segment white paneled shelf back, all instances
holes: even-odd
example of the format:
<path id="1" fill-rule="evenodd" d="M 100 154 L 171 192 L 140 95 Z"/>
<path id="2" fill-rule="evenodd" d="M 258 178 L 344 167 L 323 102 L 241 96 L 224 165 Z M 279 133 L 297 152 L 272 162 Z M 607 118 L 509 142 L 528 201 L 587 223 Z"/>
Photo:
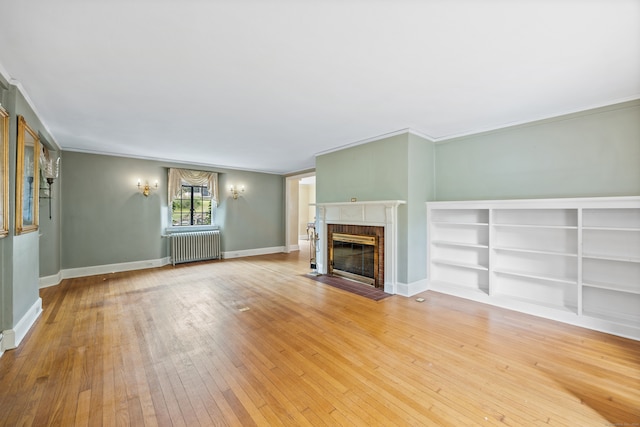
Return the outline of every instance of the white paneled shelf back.
<path id="1" fill-rule="evenodd" d="M 600 198 L 584 198 L 434 202 L 427 203 L 428 255 L 429 289 L 618 335 L 640 340 L 640 197 L 604 197 Z"/>

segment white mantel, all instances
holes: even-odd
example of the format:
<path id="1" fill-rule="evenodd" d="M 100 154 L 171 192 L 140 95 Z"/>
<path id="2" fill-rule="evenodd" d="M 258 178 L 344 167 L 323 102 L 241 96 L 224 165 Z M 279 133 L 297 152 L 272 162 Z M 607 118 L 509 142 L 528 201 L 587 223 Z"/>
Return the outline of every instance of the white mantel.
<path id="1" fill-rule="evenodd" d="M 327 245 L 326 241 L 327 231 L 327 224 L 340 224 L 374 226 L 384 226 L 384 237 L 385 241 L 384 248 L 384 291 L 391 294 L 396 294 L 398 285 L 397 272 L 398 265 L 397 254 L 397 214 L 398 206 L 407 202 L 399 200 L 390 200 L 388 201 L 360 201 L 352 202 L 316 203 L 317 232 L 319 239 L 316 260 L 318 272 L 322 274 L 327 274 Z"/>

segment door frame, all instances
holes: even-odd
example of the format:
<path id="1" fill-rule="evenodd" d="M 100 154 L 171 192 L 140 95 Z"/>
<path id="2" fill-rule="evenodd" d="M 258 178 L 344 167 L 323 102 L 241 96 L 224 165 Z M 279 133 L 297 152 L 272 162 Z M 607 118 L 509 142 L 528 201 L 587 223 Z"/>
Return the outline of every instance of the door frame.
<path id="1" fill-rule="evenodd" d="M 312 171 L 286 177 L 285 182 L 285 243 L 284 247 L 285 253 L 289 253 L 293 251 L 299 250 L 299 246 L 297 243 L 298 239 L 297 238 L 298 234 L 296 230 L 296 243 L 291 245 L 291 228 L 293 223 L 295 223 L 297 228 L 299 213 L 298 205 L 292 207 L 292 194 L 294 182 L 307 177 L 316 176 L 315 170 Z M 299 186 L 298 188 L 298 195 L 299 193 Z M 296 197 L 296 204 L 298 199 Z"/>

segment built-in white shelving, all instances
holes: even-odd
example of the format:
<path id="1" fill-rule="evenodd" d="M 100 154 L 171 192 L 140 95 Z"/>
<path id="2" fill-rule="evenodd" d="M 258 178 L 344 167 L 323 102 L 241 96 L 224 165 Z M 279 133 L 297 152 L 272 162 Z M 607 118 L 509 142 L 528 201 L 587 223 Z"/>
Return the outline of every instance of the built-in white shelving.
<path id="1" fill-rule="evenodd" d="M 448 202 L 427 202 L 429 288 L 435 290 L 633 338 L 640 339 L 640 197 Z"/>
<path id="2" fill-rule="evenodd" d="M 448 286 L 463 289 L 469 292 L 488 294 L 489 244 L 489 211 L 485 209 L 470 209 L 466 210 L 452 209 L 444 209 L 432 214 L 432 264 L 438 267 L 432 278 L 436 281 L 441 281 Z"/>

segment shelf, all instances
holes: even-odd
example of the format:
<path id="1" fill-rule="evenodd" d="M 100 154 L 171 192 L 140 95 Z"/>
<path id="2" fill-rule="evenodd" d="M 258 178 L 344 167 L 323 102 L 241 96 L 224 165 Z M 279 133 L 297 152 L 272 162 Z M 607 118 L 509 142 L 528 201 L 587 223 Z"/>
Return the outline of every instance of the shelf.
<path id="1" fill-rule="evenodd" d="M 574 207 L 562 207 L 548 208 L 544 207 L 530 208 L 505 207 L 503 208 L 493 209 L 493 221 L 498 224 L 522 226 L 522 225 L 538 227 L 577 227 L 578 223 L 578 210 Z"/>
<path id="2" fill-rule="evenodd" d="M 640 232 L 640 228 L 634 227 L 605 227 L 599 226 L 595 227 L 591 226 L 582 226 L 583 230 L 592 231 L 617 231 L 628 232 L 626 231 L 635 232 Z"/>
<path id="3" fill-rule="evenodd" d="M 571 257 L 576 257 L 579 255 L 575 253 L 560 252 L 556 251 L 538 250 L 534 249 L 514 248 L 508 247 L 494 247 L 495 250 L 516 252 L 529 253 L 549 255 L 553 255 Z"/>
<path id="4" fill-rule="evenodd" d="M 488 267 L 476 264 L 466 263 L 453 261 L 442 259 L 433 259 L 432 261 L 433 263 L 447 265 L 456 267 L 460 267 L 470 269 L 486 271 L 488 270 Z"/>
<path id="5" fill-rule="evenodd" d="M 591 254 L 583 253 L 583 258 L 588 259 L 593 259 L 610 261 L 625 262 L 636 263 L 640 263 L 640 258 L 636 257 L 623 257 L 619 256 L 605 255 Z"/>
<path id="6" fill-rule="evenodd" d="M 450 241 L 435 240 L 431 243 L 436 245 L 451 246 L 456 246 L 472 248 L 488 248 L 488 245 L 469 243 Z"/>
<path id="7" fill-rule="evenodd" d="M 503 274 L 521 277 L 532 279 L 548 281 L 565 284 L 577 285 L 577 280 L 570 280 L 565 278 L 546 276 L 539 275 L 523 272 L 501 269 L 494 269 L 494 273 Z"/>
<path id="8" fill-rule="evenodd" d="M 583 210 L 583 225 L 584 229 L 595 230 L 640 231 L 640 208 L 636 207 L 619 207 L 617 208 L 595 208 Z"/>
<path id="9" fill-rule="evenodd" d="M 475 294 L 487 296 L 489 286 L 485 284 L 477 285 L 480 287 L 473 286 L 473 287 L 462 284 L 456 283 L 440 280 L 434 280 L 431 284 L 430 288 L 437 291 L 441 288 L 448 288 L 466 292 L 470 292 Z"/>
<path id="10" fill-rule="evenodd" d="M 583 308 L 583 316 L 597 318 L 608 321 L 624 325 L 631 325 L 636 326 L 640 324 L 640 319 L 638 316 L 623 314 L 625 313 L 613 313 L 606 311 L 592 308 L 586 309 Z"/>
<path id="11" fill-rule="evenodd" d="M 551 304 L 532 299 L 513 296 L 509 294 L 503 293 L 497 293 L 493 295 L 497 296 L 495 297 L 505 298 L 526 303 L 549 308 L 575 314 L 577 315 L 577 307 L 571 306 L 568 307 L 563 305 Z"/>
<path id="12" fill-rule="evenodd" d="M 527 228 L 550 229 L 561 229 L 576 230 L 579 228 L 576 226 L 550 225 L 542 225 L 520 224 L 513 224 L 497 223 L 492 224 L 496 227 L 513 228 Z"/>
<path id="13" fill-rule="evenodd" d="M 585 287 L 601 289 L 619 292 L 623 292 L 627 293 L 640 295 L 640 287 L 634 290 L 622 285 L 618 285 L 609 283 L 594 281 L 583 281 L 583 286 Z"/>
<path id="14" fill-rule="evenodd" d="M 487 226 L 490 224 L 486 223 L 465 222 L 454 222 L 436 221 L 432 221 L 432 224 L 440 226 L 440 225 L 451 226 Z"/>
<path id="15" fill-rule="evenodd" d="M 480 209 L 476 208 L 466 209 L 449 208 L 447 209 L 439 209 L 432 211 L 430 217 L 432 222 L 436 223 L 440 223 L 444 222 L 448 223 L 477 224 L 477 223 L 484 224 L 489 222 L 489 209 Z"/>

